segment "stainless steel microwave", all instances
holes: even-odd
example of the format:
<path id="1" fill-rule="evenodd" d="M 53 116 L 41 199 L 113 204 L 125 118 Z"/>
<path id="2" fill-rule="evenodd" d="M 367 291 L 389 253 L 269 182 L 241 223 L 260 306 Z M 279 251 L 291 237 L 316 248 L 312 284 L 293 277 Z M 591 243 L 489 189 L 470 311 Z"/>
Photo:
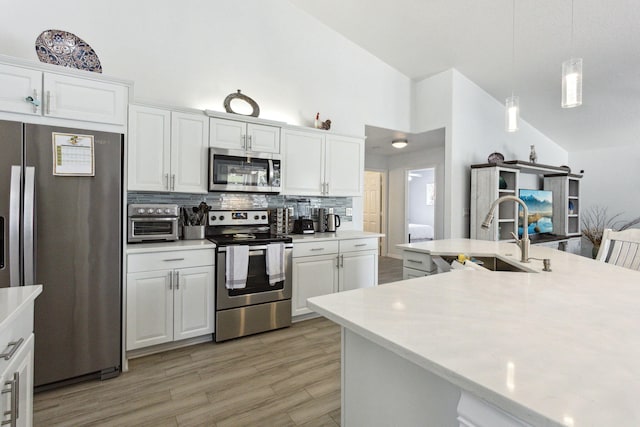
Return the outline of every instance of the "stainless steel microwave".
<path id="1" fill-rule="evenodd" d="M 281 189 L 281 161 L 279 155 L 270 153 L 246 153 L 241 151 L 210 148 L 209 154 L 209 191 L 243 192 L 258 193 L 279 193 Z"/>

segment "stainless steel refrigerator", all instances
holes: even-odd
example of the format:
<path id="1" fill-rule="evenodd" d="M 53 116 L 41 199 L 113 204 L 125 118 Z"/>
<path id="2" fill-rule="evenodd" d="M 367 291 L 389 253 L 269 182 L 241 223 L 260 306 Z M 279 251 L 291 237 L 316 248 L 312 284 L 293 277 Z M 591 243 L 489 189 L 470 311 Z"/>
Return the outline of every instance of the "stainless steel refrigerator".
<path id="1" fill-rule="evenodd" d="M 34 385 L 38 387 L 91 376 L 111 377 L 120 373 L 121 347 L 121 313 L 122 165 L 123 135 L 95 131 L 0 121 L 0 287 L 43 284 L 43 292 L 35 301 L 35 368 Z M 94 176 L 54 176 L 52 136 L 54 132 L 94 136 Z"/>

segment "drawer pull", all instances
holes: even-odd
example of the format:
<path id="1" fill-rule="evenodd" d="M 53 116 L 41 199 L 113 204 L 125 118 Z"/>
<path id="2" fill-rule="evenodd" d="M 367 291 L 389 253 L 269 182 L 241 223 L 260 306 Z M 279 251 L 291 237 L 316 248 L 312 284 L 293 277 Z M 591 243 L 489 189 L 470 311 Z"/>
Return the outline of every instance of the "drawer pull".
<path id="1" fill-rule="evenodd" d="M 309 250 L 314 251 L 321 251 L 326 249 L 322 247 L 323 248 L 312 248 Z"/>
<path id="2" fill-rule="evenodd" d="M 3 358 L 2 357 L 6 360 L 10 360 L 15 353 L 23 342 L 24 342 L 24 338 L 21 338 L 17 341 L 9 342 L 7 348 L 11 347 L 11 349 L 7 352 L 0 354 L 0 358 Z"/>
<path id="3" fill-rule="evenodd" d="M 418 263 L 422 264 L 422 261 L 418 260 L 407 259 L 408 262 Z"/>
<path id="4" fill-rule="evenodd" d="M 184 261 L 185 258 L 173 258 L 171 259 L 165 259 L 162 261 L 169 262 L 180 261 Z"/>
<path id="5" fill-rule="evenodd" d="M 363 244 L 359 244 L 353 245 L 356 247 L 363 247 L 368 245 L 364 243 Z"/>

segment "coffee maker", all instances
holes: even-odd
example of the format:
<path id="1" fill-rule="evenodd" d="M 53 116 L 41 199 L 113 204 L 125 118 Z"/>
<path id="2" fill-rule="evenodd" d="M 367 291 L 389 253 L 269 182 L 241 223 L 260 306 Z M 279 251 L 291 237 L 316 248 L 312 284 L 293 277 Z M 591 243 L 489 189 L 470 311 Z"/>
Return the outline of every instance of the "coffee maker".
<path id="1" fill-rule="evenodd" d="M 315 232 L 313 222 L 310 215 L 311 208 L 310 205 L 310 201 L 306 199 L 302 199 L 297 201 L 296 206 L 296 210 L 297 218 L 294 222 L 293 232 L 297 234 L 312 234 Z"/>

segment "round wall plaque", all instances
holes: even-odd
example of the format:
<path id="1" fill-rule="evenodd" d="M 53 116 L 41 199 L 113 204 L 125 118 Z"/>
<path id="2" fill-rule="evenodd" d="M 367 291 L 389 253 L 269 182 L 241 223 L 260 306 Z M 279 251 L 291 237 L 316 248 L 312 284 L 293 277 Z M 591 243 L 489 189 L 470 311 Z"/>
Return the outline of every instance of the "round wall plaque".
<path id="1" fill-rule="evenodd" d="M 239 88 L 236 93 L 229 94 L 225 99 L 223 104 L 226 112 L 235 114 L 246 115 L 255 117 L 259 117 L 260 110 L 258 104 L 251 98 L 241 93 Z M 235 112 L 231 107 L 231 103 L 234 99 L 238 99 L 243 101 L 247 103 L 251 106 L 253 110 L 251 114 L 243 114 Z"/>

